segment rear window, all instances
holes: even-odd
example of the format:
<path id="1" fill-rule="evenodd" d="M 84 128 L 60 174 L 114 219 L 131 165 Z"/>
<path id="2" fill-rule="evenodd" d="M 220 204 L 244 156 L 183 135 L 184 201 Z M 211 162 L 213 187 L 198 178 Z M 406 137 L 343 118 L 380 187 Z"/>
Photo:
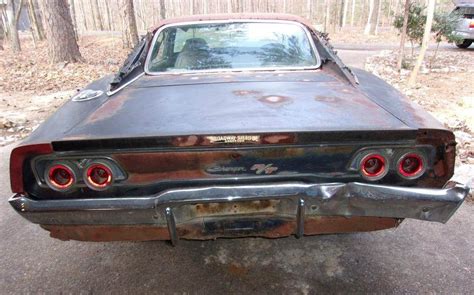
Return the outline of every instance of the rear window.
<path id="1" fill-rule="evenodd" d="M 319 66 L 319 58 L 307 30 L 301 25 L 294 23 L 248 22 L 232 22 L 230 23 L 204 23 L 168 26 L 161 30 L 156 37 L 147 61 L 147 68 L 149 72 L 180 72 L 206 70 L 239 70 L 248 69 L 315 68 Z"/>

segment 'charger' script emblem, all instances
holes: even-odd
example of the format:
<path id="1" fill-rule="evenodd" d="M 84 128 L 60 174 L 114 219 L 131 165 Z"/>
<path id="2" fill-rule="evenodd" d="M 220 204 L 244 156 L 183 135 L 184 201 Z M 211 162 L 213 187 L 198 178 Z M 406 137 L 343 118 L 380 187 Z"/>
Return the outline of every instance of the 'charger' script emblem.
<path id="1" fill-rule="evenodd" d="M 274 164 L 254 164 L 251 168 L 251 170 L 256 171 L 256 174 L 262 174 L 262 173 L 266 174 L 270 174 L 278 170 L 278 167 L 273 167 L 272 165 Z"/>

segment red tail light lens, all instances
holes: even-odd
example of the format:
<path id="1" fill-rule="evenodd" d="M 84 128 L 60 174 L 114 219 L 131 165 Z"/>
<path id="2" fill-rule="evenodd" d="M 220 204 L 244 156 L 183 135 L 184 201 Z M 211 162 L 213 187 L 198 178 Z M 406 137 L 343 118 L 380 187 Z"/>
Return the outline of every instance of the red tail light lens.
<path id="1" fill-rule="evenodd" d="M 474 21 L 471 21 L 469 25 L 470 30 L 471 29 L 474 28 Z"/>
<path id="2" fill-rule="evenodd" d="M 360 167 L 362 175 L 371 180 L 376 180 L 381 178 L 386 175 L 387 171 L 387 164 L 386 160 L 382 155 L 378 154 L 369 154 L 362 159 Z"/>
<path id="3" fill-rule="evenodd" d="M 50 187 L 56 190 L 60 190 L 61 191 L 69 189 L 75 182 L 76 178 L 72 169 L 65 165 L 61 164 L 57 164 L 52 166 L 48 169 L 47 174 L 46 180 Z"/>
<path id="4" fill-rule="evenodd" d="M 422 175 L 423 173 L 425 168 L 424 167 L 424 163 L 423 159 L 420 155 L 412 153 L 408 154 L 406 154 L 400 158 L 399 162 L 398 163 L 398 173 L 407 178 L 414 178 Z"/>
<path id="5" fill-rule="evenodd" d="M 112 183 L 113 179 L 113 174 L 111 170 L 107 165 L 100 163 L 94 163 L 89 166 L 86 170 L 85 180 L 89 187 L 96 190 L 101 190 L 105 189 Z"/>

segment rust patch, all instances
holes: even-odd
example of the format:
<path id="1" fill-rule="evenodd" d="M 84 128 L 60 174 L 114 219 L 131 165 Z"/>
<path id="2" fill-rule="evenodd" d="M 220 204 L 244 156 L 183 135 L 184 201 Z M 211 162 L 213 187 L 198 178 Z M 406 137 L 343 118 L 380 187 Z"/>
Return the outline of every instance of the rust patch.
<path id="1" fill-rule="evenodd" d="M 233 275 L 235 276 L 242 277 L 248 274 L 249 270 L 245 267 L 233 262 L 228 267 L 228 272 Z"/>
<path id="2" fill-rule="evenodd" d="M 291 100 L 289 97 L 276 95 L 268 95 L 260 98 L 259 101 L 268 105 L 273 106 L 280 106 L 288 103 L 292 101 Z"/>
<path id="3" fill-rule="evenodd" d="M 319 95 L 315 97 L 315 100 L 320 102 L 324 102 L 333 103 L 340 101 L 340 98 L 336 97 L 326 96 Z"/>
<path id="4" fill-rule="evenodd" d="M 64 241 L 70 240 L 87 241 L 138 241 L 161 240 L 169 240 L 170 238 L 169 233 L 166 227 L 155 226 L 151 225 L 136 225 L 138 226 L 124 225 L 117 226 L 109 225 L 41 225 L 41 227 L 50 232 L 50 236 Z"/>
<path id="5" fill-rule="evenodd" d="M 267 135 L 262 137 L 262 143 L 267 144 L 286 144 L 295 143 L 296 141 L 296 136 L 293 134 L 275 134 L 271 135 Z"/>
<path id="6" fill-rule="evenodd" d="M 130 97 L 124 92 L 117 97 L 108 100 L 103 104 L 87 118 L 86 119 L 86 123 L 92 123 L 106 119 L 110 117 L 111 117 L 122 108 L 124 104 Z"/>
<path id="7" fill-rule="evenodd" d="M 261 92 L 260 91 L 250 90 L 236 90 L 232 92 L 232 93 L 237 96 L 260 96 L 261 94 Z"/>
<path id="8" fill-rule="evenodd" d="M 42 225 L 42 227 L 50 232 L 51 237 L 63 240 L 96 241 L 138 241 L 161 240 L 170 240 L 167 226 L 142 225 Z M 315 217 L 307 217 L 304 224 L 305 235 L 358 232 L 362 232 L 386 229 L 396 227 L 401 223 L 402 219 L 375 217 L 353 217 L 331 216 L 317 216 Z M 253 231 L 250 229 L 246 231 L 226 231 L 219 228 L 211 233 L 207 233 L 202 221 L 191 223 L 181 224 L 177 226 L 178 235 L 180 239 L 204 240 L 215 239 L 221 237 L 255 237 L 276 238 L 288 236 L 295 234 L 296 230 L 296 224 L 294 220 L 286 219 L 281 219 L 278 224 L 262 231 Z M 229 221 L 229 219 L 214 219 L 215 224 L 221 224 Z M 262 223 L 269 219 L 261 217 Z"/>
<path id="9" fill-rule="evenodd" d="M 199 145 L 202 140 L 197 136 L 193 135 L 189 136 L 182 136 L 176 137 L 172 139 L 172 145 L 177 146 L 186 147 L 190 146 L 194 146 Z"/>
<path id="10" fill-rule="evenodd" d="M 196 213 L 196 217 L 214 216 L 225 215 L 247 214 L 256 213 L 256 212 L 265 214 L 266 213 L 274 213 L 276 209 L 281 200 L 257 200 L 255 201 L 250 201 L 236 202 L 231 204 L 229 203 L 205 203 L 194 205 Z"/>
<path id="11" fill-rule="evenodd" d="M 380 217 L 366 217 L 364 216 L 360 217 L 356 216 L 352 217 L 334 216 L 313 216 L 305 219 L 304 231 L 305 235 L 327 234 L 338 233 L 363 232 L 381 230 L 396 227 L 401 223 L 401 219 Z"/>

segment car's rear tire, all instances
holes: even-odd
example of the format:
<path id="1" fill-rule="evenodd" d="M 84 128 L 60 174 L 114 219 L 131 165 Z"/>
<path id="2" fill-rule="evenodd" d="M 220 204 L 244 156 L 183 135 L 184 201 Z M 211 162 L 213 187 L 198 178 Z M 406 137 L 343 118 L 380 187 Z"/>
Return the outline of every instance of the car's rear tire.
<path id="1" fill-rule="evenodd" d="M 462 48 L 464 49 L 469 47 L 473 42 L 473 40 L 463 40 L 462 42 L 458 43 L 456 43 L 456 45 L 458 48 Z"/>

